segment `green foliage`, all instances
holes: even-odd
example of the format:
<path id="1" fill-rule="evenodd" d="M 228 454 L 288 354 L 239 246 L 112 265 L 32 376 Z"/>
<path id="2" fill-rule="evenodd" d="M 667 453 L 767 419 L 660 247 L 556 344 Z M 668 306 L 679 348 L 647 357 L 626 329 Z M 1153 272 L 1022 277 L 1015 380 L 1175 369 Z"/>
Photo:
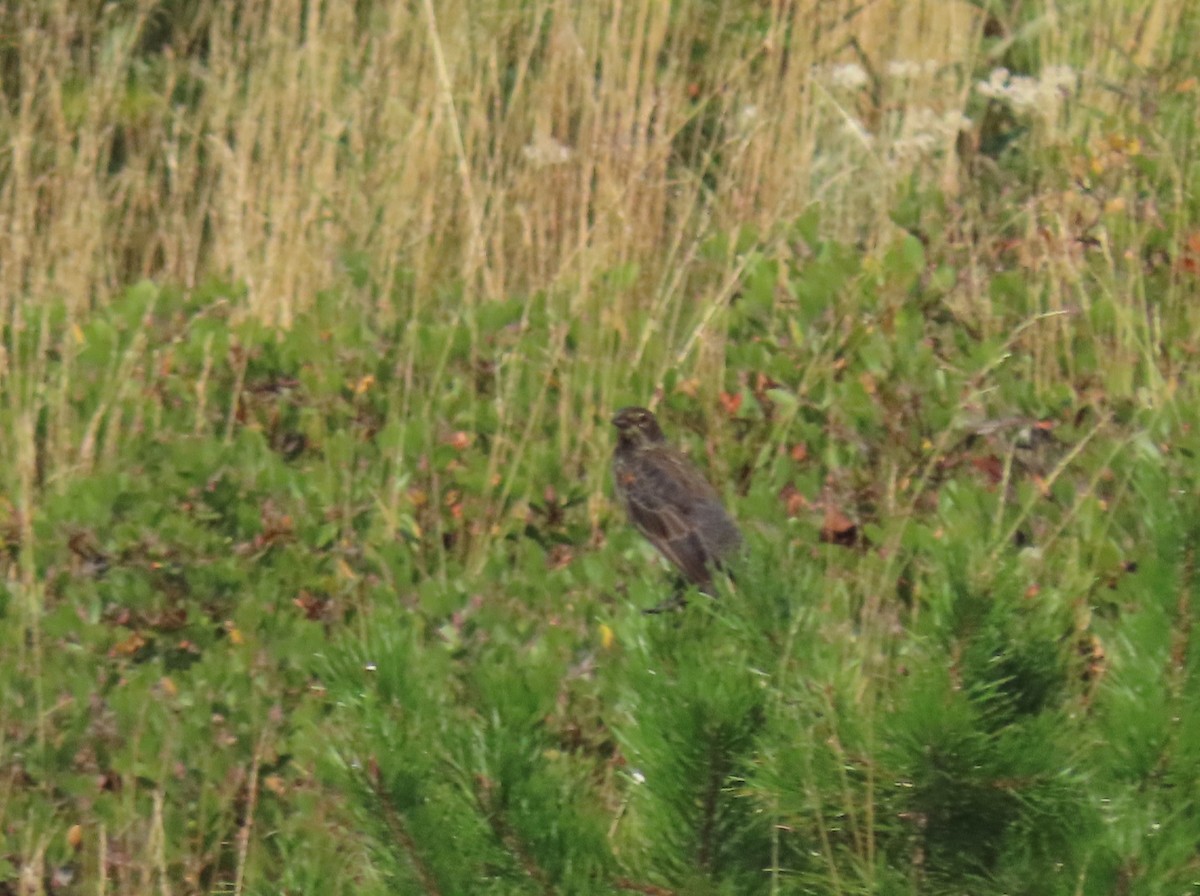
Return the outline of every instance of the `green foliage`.
<path id="1" fill-rule="evenodd" d="M 694 611 L 676 625 L 664 626 L 652 619 L 627 635 L 631 641 L 625 657 L 615 730 L 633 782 L 619 839 L 621 854 L 648 879 L 681 882 L 688 888 L 751 892 L 766 884 L 761 870 L 769 866 L 770 825 L 744 791 L 753 767 L 755 741 L 764 724 L 766 694 L 744 648 L 709 607 L 709 613 Z"/>
<path id="2" fill-rule="evenodd" d="M 417 344 L 395 333 L 385 340 L 329 298 L 282 336 L 251 323 L 235 325 L 178 293 L 139 286 L 86 326 L 76 359 L 102 372 L 72 396 L 80 419 L 90 419 L 120 378 L 152 350 L 159 361 L 138 399 L 155 407 L 112 448 L 119 459 L 43 492 L 33 527 L 39 597 L 37 658 L 10 637 L 4 691 L 22 776 L 7 817 L 27 817 L 61 864 L 83 861 L 60 839 L 74 819 L 165 836 L 167 875 L 193 875 L 213 888 L 285 861 L 294 886 L 329 885 L 337 852 L 354 849 L 362 870 L 347 886 L 369 891 L 607 892 L 623 886 L 720 893 L 1012 890 L 1059 892 L 1079 880 L 1092 892 L 1132 873 L 1185 881 L 1194 820 L 1187 786 L 1197 772 L 1194 623 L 1194 517 L 1170 495 L 1195 488 L 1187 440 L 1169 467 L 1151 437 L 1176 438 L 1163 419 L 1134 410 L 1089 447 L 1087 433 L 976 429 L 956 404 L 975 377 L 986 377 L 1002 400 L 1025 374 L 998 343 L 928 342 L 941 325 L 908 307 L 925 251 L 903 236 L 868 271 L 830 244 L 778 292 L 779 262 L 756 260 L 731 326 L 745 328 L 735 365 L 762 371 L 775 385 L 748 388 L 724 469 L 751 469 L 737 505 L 752 548 L 718 601 L 694 594 L 682 613 L 643 617 L 665 587 L 634 532 L 614 526 L 605 552 L 588 551 L 587 490 L 560 476 L 553 444 L 539 437 L 524 453 L 506 506 L 487 510 L 495 483 L 487 451 L 502 422 L 485 406 L 462 316 L 430 311 Z M 830 483 L 867 538 L 856 551 L 817 542 L 827 534 L 815 520 L 779 518 L 781 487 L 815 498 Z M 539 314 L 540 301 L 484 308 L 470 326 L 495 334 Z M 402 367 L 413 350 L 442 412 L 416 416 Z M 813 311 L 798 341 L 793 296 L 814 295 L 832 282 L 852 306 Z M 28 604 L 14 579 L 0 607 L 12 632 L 29 631 Z M 872 462 L 893 470 L 898 492 L 885 499 L 864 470 Z M 251 798 L 258 837 L 248 855 L 234 851 Z M 799 362 L 814 349 L 845 361 L 827 372 Z M 695 402 L 678 399 L 673 414 L 704 424 Z M 206 398 L 200 409 L 179 399 L 201 381 Z M 338 847 L 303 848 L 333 829 Z"/>

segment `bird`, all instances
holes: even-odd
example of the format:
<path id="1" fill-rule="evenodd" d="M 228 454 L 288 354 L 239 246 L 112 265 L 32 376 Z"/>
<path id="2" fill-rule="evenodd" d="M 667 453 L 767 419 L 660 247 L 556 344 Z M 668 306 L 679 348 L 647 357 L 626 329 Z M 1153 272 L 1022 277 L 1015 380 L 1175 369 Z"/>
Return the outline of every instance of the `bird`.
<path id="1" fill-rule="evenodd" d="M 685 456 L 669 444 L 654 414 L 643 407 L 624 407 L 611 420 L 617 431 L 612 467 L 615 492 L 630 521 L 678 571 L 684 579 L 706 594 L 712 595 L 714 573 L 742 544 L 741 532 L 723 505 L 715 489 Z M 648 613 L 683 605 L 681 594 Z"/>

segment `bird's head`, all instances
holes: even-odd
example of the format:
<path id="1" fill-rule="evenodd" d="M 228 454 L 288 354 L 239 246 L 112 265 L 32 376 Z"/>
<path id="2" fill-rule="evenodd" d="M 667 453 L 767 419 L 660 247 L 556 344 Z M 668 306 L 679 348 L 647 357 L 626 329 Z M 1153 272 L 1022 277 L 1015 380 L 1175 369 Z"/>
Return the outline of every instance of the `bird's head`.
<path id="1" fill-rule="evenodd" d="M 666 440 L 664 435 L 653 413 L 645 408 L 637 407 L 624 407 L 615 414 L 612 421 L 618 432 L 619 443 L 623 446 L 634 448 Z"/>

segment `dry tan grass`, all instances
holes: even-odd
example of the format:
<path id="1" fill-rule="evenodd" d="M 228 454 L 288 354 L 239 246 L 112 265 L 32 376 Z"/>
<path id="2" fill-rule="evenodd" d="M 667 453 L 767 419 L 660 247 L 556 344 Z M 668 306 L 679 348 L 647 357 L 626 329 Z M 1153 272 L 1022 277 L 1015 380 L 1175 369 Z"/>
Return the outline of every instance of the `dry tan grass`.
<path id="1" fill-rule="evenodd" d="M 384 275 L 401 263 L 415 273 L 419 293 L 451 277 L 471 283 L 470 296 L 485 299 L 564 284 L 583 289 L 596 272 L 632 260 L 654 270 L 681 236 L 751 222 L 763 228 L 792 217 L 812 199 L 811 171 L 816 129 L 827 123 L 812 87 L 811 68 L 837 60 L 852 37 L 873 54 L 897 49 L 870 37 L 905 4 L 876 4 L 860 15 L 851 4 L 795 5 L 765 24 L 729 22 L 715 29 L 697 11 L 692 21 L 670 21 L 662 4 L 638 3 L 616 20 L 599 7 L 472 12 L 464 5 L 378 6 L 369 22 L 355 20 L 349 6 L 281 2 L 244 7 L 216 4 L 198 15 L 209 50 L 206 60 L 166 48 L 149 73 L 138 44 L 154 5 L 146 4 L 120 21 L 89 20 L 66 5 L 21 5 L 3 25 L 16 44 L 20 91 L 2 123 L 11 148 L 0 215 L 13 243 L 4 272 L 8 303 L 65 295 L 76 309 L 103 298 L 140 275 L 191 284 L 211 272 L 248 285 L 247 311 L 284 325 L 313 293 L 338 281 L 340 252 L 364 251 Z M 713 126 L 697 151 L 721 152 L 722 164 L 710 191 L 670 173 L 672 140 L 703 116 Z M 925 48 L 898 29 L 896 40 L 921 59 L 948 48 L 966 57 L 974 25 L 959 12 L 941 17 Z M 189 83 L 201 96 L 190 105 L 169 94 Z M 957 43 L 943 38 L 946 29 L 963 34 Z"/>
<path id="2" fill-rule="evenodd" d="M 854 159 L 814 160 L 822 136 L 849 114 L 866 121 L 923 104 L 961 109 L 979 45 L 980 18 L 967 3 L 798 3 L 713 24 L 708 6 L 669 17 L 665 5 L 646 2 L 624 7 L 619 18 L 598 6 L 479 11 L 464 4 L 379 5 L 364 22 L 348 6 L 278 2 L 244 7 L 216 4 L 197 15 L 208 59 L 166 48 L 149 74 L 138 44 L 154 4 L 90 21 L 67 3 L 12 6 L 3 29 L 15 46 L 20 89 L 2 122 L 9 147 L 0 218 L 11 238 L 4 279 L 8 319 L 19 303 L 57 295 L 82 308 L 141 275 L 190 284 L 210 273 L 248 284 L 247 311 L 284 326 L 316 291 L 338 282 L 340 252 L 362 251 L 383 276 L 401 264 L 415 273 L 419 295 L 448 278 L 470 282 L 469 298 L 488 299 L 566 284 L 584 295 L 597 272 L 631 261 L 655 272 L 704 233 L 751 222 L 763 230 L 790 219 L 816 198 L 834 207 L 847 199 L 837 180 L 855 180 L 879 196 L 880 181 L 900 181 L 908 172 L 854 167 Z M 1160 1 L 1139 15 L 1112 14 L 1107 27 L 1081 32 L 1048 17 L 1041 25 L 1044 41 L 1065 52 L 1086 39 L 1100 77 L 1115 77 L 1125 51 L 1150 67 L 1181 6 Z M 935 62 L 943 74 L 918 76 L 887 90 L 881 109 L 848 109 L 812 76 L 815 67 L 857 60 L 881 76 L 892 61 Z M 702 119 L 708 126 L 696 149 L 722 156 L 709 189 L 671 168 L 672 141 Z M 190 106 L 169 94 L 184 83 L 196 84 L 201 98 Z"/>

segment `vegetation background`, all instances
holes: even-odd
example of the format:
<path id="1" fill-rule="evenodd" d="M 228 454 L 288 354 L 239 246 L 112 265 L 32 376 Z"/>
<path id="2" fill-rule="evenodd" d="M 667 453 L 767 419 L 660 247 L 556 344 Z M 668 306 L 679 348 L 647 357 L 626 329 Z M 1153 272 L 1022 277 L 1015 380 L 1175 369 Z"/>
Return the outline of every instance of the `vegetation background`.
<path id="1" fill-rule="evenodd" d="M 0 600 L 0 893 L 960 893 L 1185 894 L 1200 888 L 1200 702 L 1197 354 L 1200 350 L 1200 6 L 1187 0 L 935 0 L 564 3 L 37 0 L 0 5 Z M 607 481 L 612 409 L 653 402 L 667 430 L 720 484 L 751 545 L 735 586 L 674 616 L 642 616 L 672 588 L 669 576 L 615 511 Z"/>

